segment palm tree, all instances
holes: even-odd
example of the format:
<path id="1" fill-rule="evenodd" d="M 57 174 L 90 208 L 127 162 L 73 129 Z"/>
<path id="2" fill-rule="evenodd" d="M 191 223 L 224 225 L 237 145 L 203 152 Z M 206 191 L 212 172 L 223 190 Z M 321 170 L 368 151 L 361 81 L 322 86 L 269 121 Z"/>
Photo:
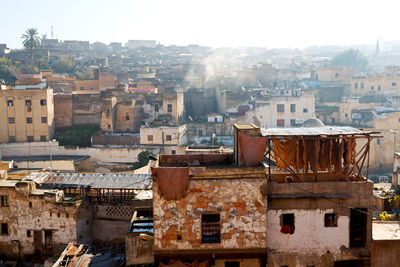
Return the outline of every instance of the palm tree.
<path id="1" fill-rule="evenodd" d="M 23 39 L 23 45 L 25 48 L 29 48 L 31 53 L 31 63 L 33 60 L 33 48 L 38 48 L 36 47 L 40 46 L 40 37 L 37 35 L 39 34 L 37 29 L 35 28 L 28 28 L 24 34 L 22 34 L 21 39 Z"/>

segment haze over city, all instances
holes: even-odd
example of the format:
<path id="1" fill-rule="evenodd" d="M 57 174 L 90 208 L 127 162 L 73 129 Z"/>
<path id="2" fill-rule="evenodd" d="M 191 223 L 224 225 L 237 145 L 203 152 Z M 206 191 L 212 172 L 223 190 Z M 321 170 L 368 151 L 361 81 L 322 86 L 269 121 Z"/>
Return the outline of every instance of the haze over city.
<path id="1" fill-rule="evenodd" d="M 400 5 L 399 1 L 348 1 L 344 0 L 330 1 L 307 0 L 303 1 L 290 0 L 276 1 L 210 1 L 181 1 L 177 0 L 165 1 L 160 0 L 134 1 L 117 0 L 113 1 L 99 0 L 80 1 L 76 0 L 67 0 L 53 1 L 49 0 L 35 1 L 20 0 L 12 1 L 2 0 L 2 24 L 0 28 L 0 42 L 5 42 L 14 48 L 21 47 L 19 34 L 29 27 L 36 27 L 41 34 L 50 34 L 50 28 L 53 24 L 55 36 L 62 40 L 88 40 L 92 42 L 125 42 L 129 39 L 152 39 L 166 45 L 174 44 L 179 45 L 196 44 L 214 47 L 224 47 L 252 46 L 273 48 L 277 47 L 304 48 L 315 45 L 343 45 L 374 44 L 377 38 L 382 37 L 386 40 L 400 40 L 397 25 Z"/>

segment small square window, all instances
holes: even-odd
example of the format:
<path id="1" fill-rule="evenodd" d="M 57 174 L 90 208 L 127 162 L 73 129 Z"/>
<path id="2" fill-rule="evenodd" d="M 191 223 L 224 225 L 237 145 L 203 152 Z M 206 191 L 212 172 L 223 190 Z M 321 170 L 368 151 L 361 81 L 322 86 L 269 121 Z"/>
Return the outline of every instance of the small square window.
<path id="1" fill-rule="evenodd" d="M 42 106 L 46 105 L 46 99 L 41 99 L 40 102 L 41 107 Z"/>
<path id="2" fill-rule="evenodd" d="M 43 123 L 47 123 L 47 117 L 41 117 L 41 122 Z"/>
<path id="3" fill-rule="evenodd" d="M 307 108 L 303 108 L 303 113 L 308 113 L 308 109 Z"/>
<path id="4" fill-rule="evenodd" d="M 33 136 L 27 136 L 27 141 L 29 142 L 33 142 L 34 140 Z"/>
<path id="5" fill-rule="evenodd" d="M 337 217 L 335 213 L 326 213 L 325 216 L 325 227 L 337 227 Z"/>
<path id="6" fill-rule="evenodd" d="M 294 214 L 293 213 L 290 213 L 286 214 L 282 214 L 281 217 L 281 233 L 286 234 L 293 234 L 295 230 L 294 218 Z"/>
<path id="7" fill-rule="evenodd" d="M 1 223 L 1 235 L 7 235 L 9 234 L 8 227 L 8 223 Z"/>
<path id="8" fill-rule="evenodd" d="M 31 100 L 25 100 L 26 106 L 31 106 Z"/>
<path id="9" fill-rule="evenodd" d="M 171 141 L 172 140 L 172 136 L 170 135 L 166 135 L 166 141 Z"/>
<path id="10" fill-rule="evenodd" d="M 283 119 L 278 119 L 277 122 L 277 127 L 284 127 L 285 125 L 285 120 Z"/>
<path id="11" fill-rule="evenodd" d="M 392 86 L 396 86 L 396 82 L 392 82 Z"/>
<path id="12" fill-rule="evenodd" d="M 16 141 L 16 140 L 15 136 L 9 136 L 9 142 L 12 143 Z"/>
<path id="13" fill-rule="evenodd" d="M 26 120 L 28 124 L 31 124 L 32 122 L 32 117 L 27 117 Z"/>
<path id="14" fill-rule="evenodd" d="M 9 124 L 14 124 L 15 122 L 15 121 L 14 117 L 10 117 L 9 120 Z"/>
<path id="15" fill-rule="evenodd" d="M 176 154 L 176 150 L 173 150 L 172 149 L 171 154 Z"/>
<path id="16" fill-rule="evenodd" d="M 84 90 L 84 86 L 83 88 L 81 85 L 80 90 Z"/>
<path id="17" fill-rule="evenodd" d="M 45 135 L 41 135 L 40 137 L 40 141 L 47 141 L 47 137 Z"/>
<path id="18" fill-rule="evenodd" d="M 7 106 L 14 106 L 13 100 L 7 100 Z"/>
<path id="19" fill-rule="evenodd" d="M 167 106 L 167 110 L 169 113 L 172 112 L 172 104 L 168 104 Z"/>
<path id="20" fill-rule="evenodd" d="M 147 138 L 148 141 L 153 141 L 153 135 L 148 135 Z"/>
<path id="21" fill-rule="evenodd" d="M 90 88 L 90 90 L 94 90 L 94 88 Z"/>

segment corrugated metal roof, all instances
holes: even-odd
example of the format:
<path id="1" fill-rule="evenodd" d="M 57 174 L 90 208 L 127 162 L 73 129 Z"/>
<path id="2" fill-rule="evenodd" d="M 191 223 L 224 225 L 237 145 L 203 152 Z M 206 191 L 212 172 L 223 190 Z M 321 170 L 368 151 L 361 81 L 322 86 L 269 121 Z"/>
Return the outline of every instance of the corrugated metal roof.
<path id="1" fill-rule="evenodd" d="M 39 184 L 46 185 L 50 185 L 54 188 L 87 188 L 100 189 L 104 188 L 111 189 L 133 189 L 137 190 L 150 189 L 152 188 L 152 183 L 151 174 L 116 173 L 62 173 L 40 172 L 35 172 L 23 179 L 26 180 L 32 180 Z"/>
<path id="2" fill-rule="evenodd" d="M 327 135 L 331 136 L 338 135 L 362 135 L 367 134 L 380 133 L 375 131 L 364 131 L 356 128 L 345 126 L 347 127 L 329 126 L 322 127 L 311 127 L 289 128 L 269 128 L 265 129 L 265 128 L 261 129 L 262 136 L 316 136 Z"/>

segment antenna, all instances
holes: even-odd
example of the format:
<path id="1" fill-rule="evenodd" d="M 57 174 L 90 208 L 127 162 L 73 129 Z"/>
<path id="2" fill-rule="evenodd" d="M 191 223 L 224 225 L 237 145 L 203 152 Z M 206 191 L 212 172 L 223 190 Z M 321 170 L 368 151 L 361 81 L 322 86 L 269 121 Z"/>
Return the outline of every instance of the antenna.
<path id="1" fill-rule="evenodd" d="M 53 25 L 51 25 L 51 39 L 53 39 Z"/>

